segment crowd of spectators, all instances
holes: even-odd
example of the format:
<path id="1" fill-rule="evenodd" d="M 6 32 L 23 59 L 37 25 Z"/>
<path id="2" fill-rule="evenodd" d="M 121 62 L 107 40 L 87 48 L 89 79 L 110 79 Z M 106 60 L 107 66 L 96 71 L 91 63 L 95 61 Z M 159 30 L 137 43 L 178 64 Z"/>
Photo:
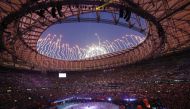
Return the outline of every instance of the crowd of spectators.
<path id="1" fill-rule="evenodd" d="M 159 99 L 166 108 L 167 109 L 186 109 L 190 108 L 190 59 L 187 57 L 183 57 L 175 59 L 170 57 L 163 60 L 159 59 L 140 63 L 126 67 L 120 67 L 94 71 L 74 72 L 67 72 L 67 78 L 59 78 L 58 75 L 59 72 L 50 72 L 42 73 L 39 71 L 11 69 L 1 69 L 0 74 L 0 109 L 34 109 L 47 108 L 53 100 L 63 99 L 69 96 L 74 96 L 84 94 L 89 95 L 108 96 L 117 97 L 126 96 L 130 98 L 140 98 Z"/>

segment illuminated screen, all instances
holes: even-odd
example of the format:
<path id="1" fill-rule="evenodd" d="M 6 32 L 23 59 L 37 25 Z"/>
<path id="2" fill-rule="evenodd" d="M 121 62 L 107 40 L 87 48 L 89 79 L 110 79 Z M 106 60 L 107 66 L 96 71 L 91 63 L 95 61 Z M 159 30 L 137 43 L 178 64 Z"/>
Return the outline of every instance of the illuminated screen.
<path id="1" fill-rule="evenodd" d="M 66 76 L 67 78 L 66 73 L 59 73 L 59 78 L 66 78 Z"/>

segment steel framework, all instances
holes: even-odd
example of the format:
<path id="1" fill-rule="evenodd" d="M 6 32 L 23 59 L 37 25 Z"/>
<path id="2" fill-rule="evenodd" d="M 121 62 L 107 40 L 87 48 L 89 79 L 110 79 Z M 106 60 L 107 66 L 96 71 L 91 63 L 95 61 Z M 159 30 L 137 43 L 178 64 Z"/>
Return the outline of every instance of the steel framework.
<path id="1" fill-rule="evenodd" d="M 43 31 L 53 24 L 59 22 L 64 22 L 68 17 L 73 16 L 77 16 L 76 22 L 84 21 L 85 20 L 79 16 L 83 13 L 96 12 L 96 19 L 90 21 L 103 22 L 105 21 L 101 18 L 100 10 L 96 10 L 96 7 L 105 3 L 103 0 L 64 0 L 60 1 L 44 0 L 38 0 L 38 2 L 33 2 L 30 0 L 13 0 L 7 1 L 3 0 L 5 1 L 0 1 L 0 39 L 1 43 L 0 64 L 3 65 L 28 68 L 35 68 L 43 70 L 67 70 L 71 71 L 80 70 L 84 70 L 101 69 L 113 67 L 134 63 L 141 60 L 149 58 L 163 55 L 185 49 L 190 47 L 190 2 L 187 0 L 132 0 L 134 1 L 126 0 L 112 0 L 114 1 L 102 10 L 113 14 L 112 21 L 108 22 L 114 24 L 119 24 L 119 19 L 114 15 L 118 13 L 120 8 L 124 8 L 127 7 L 131 10 L 135 17 L 126 22 L 125 26 L 132 29 L 135 28 L 140 32 L 144 32 L 147 33 L 147 39 L 143 43 L 132 49 L 116 53 L 109 54 L 100 56 L 86 60 L 78 61 L 65 61 L 53 59 L 39 54 L 36 50 L 36 45 L 39 38 Z M 61 18 L 57 12 L 55 19 L 51 14 L 51 8 L 58 4 L 62 4 L 62 11 L 63 16 Z M 140 20 L 142 18 L 146 19 L 147 28 L 145 28 Z M 35 12 L 41 10 L 45 10 L 44 16 L 41 16 Z"/>

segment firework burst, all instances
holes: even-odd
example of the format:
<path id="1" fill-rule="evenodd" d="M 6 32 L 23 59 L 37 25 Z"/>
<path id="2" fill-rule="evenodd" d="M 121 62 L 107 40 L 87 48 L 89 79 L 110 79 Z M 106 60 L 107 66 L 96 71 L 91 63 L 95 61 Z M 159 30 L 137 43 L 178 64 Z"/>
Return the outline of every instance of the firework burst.
<path id="1" fill-rule="evenodd" d="M 130 49 L 136 46 L 141 43 L 145 40 L 145 37 L 140 36 L 136 35 L 127 35 L 127 34 L 119 39 L 116 39 L 112 41 L 104 40 L 106 41 L 100 41 L 99 35 L 98 38 L 98 44 L 91 43 L 93 44 L 89 45 L 85 46 L 87 47 L 82 48 L 78 45 L 71 46 L 67 43 L 63 43 L 61 34 L 60 36 L 58 36 L 49 34 L 44 38 L 40 38 L 38 41 L 37 46 L 37 50 L 40 54 L 53 58 L 64 60 L 79 60 L 86 59 L 102 55 L 120 51 Z"/>

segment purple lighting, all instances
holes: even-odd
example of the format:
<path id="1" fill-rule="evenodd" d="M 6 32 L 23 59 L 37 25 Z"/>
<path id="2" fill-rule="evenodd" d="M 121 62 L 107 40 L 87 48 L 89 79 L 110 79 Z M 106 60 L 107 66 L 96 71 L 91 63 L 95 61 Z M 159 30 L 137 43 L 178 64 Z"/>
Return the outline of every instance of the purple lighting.
<path id="1" fill-rule="evenodd" d="M 119 109 L 119 106 L 111 103 L 101 102 L 92 102 L 88 103 L 84 103 L 70 104 L 69 106 L 69 104 L 66 106 L 59 106 L 58 109 Z"/>

